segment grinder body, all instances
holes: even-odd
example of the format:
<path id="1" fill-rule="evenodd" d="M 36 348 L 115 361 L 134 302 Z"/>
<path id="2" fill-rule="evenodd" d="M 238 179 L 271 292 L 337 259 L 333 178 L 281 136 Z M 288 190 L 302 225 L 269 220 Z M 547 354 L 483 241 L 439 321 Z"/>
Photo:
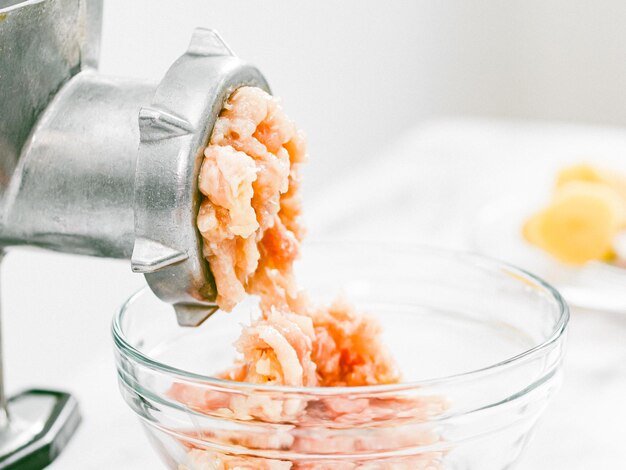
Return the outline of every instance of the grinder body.
<path id="1" fill-rule="evenodd" d="M 215 310 L 216 291 L 209 269 L 202 255 L 202 241 L 194 223 L 199 206 L 197 179 L 203 155 L 213 125 L 228 96 L 239 86 L 255 86 L 270 91 L 260 71 L 238 59 L 214 31 L 197 28 L 187 51 L 170 68 L 160 83 L 104 76 L 96 71 L 102 6 L 99 0 L 15 1 L 0 11 L 0 89 L 11 91 L 0 96 L 0 247 L 26 245 L 85 255 L 130 259 L 133 271 L 144 274 L 155 295 L 174 306 L 180 325 L 197 325 Z M 43 30 L 32 26 L 38 21 Z M 12 45 L 17 38 L 21 45 Z"/>
<path id="2" fill-rule="evenodd" d="M 3 201 L 0 231 L 0 246 L 29 245 L 65 252 L 95 256 L 130 259 L 134 244 L 134 181 L 139 138 L 138 117 L 141 107 L 149 103 L 157 85 L 122 79 L 104 77 L 94 71 L 83 71 L 68 80 L 40 116 L 22 150 L 20 159 L 9 182 Z"/>

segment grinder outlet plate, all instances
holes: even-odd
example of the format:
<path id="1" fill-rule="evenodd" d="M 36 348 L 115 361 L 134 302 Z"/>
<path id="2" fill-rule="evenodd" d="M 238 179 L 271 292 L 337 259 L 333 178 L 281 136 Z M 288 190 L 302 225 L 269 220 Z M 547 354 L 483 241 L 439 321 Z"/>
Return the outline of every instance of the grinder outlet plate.
<path id="1" fill-rule="evenodd" d="M 44 390 L 28 390 L 9 398 L 7 406 L 10 421 L 0 431 L 0 470 L 40 470 L 51 464 L 64 448 L 80 423 L 81 419 L 77 401 L 69 394 L 64 392 Z"/>
<path id="2" fill-rule="evenodd" d="M 217 293 L 208 265 L 203 255 L 203 243 L 196 225 L 196 218 L 200 205 L 200 194 L 197 181 L 203 158 L 203 153 L 220 112 L 231 93 L 241 86 L 256 86 L 270 93 L 269 85 L 258 69 L 238 59 L 215 31 L 198 27 L 194 32 L 188 50 L 170 68 L 158 86 L 150 104 L 143 107 L 139 113 L 139 129 L 140 139 L 135 171 L 134 202 L 135 239 L 131 262 L 133 271 L 144 274 L 150 287 L 159 298 L 173 305 L 181 326 L 197 326 L 218 309 L 215 302 Z"/>

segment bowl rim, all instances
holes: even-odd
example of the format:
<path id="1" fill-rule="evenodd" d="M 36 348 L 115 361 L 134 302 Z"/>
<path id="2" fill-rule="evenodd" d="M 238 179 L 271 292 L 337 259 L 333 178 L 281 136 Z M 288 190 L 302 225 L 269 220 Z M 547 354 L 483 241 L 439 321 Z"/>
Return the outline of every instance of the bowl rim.
<path id="1" fill-rule="evenodd" d="M 136 348 L 127 340 L 122 327 L 122 323 L 125 315 L 136 300 L 150 290 L 147 285 L 139 289 L 126 300 L 114 315 L 111 328 L 114 344 L 121 354 L 154 371 L 160 372 L 172 377 L 222 390 L 241 390 L 271 392 L 315 396 L 345 394 L 367 394 L 403 391 L 454 382 L 467 382 L 531 360 L 550 347 L 565 335 L 569 321 L 570 313 L 568 305 L 559 292 L 547 282 L 532 273 L 508 263 L 480 254 L 464 251 L 433 247 L 412 243 L 350 242 L 306 243 L 306 246 L 318 246 L 330 243 L 334 246 L 339 245 L 348 245 L 352 247 L 358 245 L 377 246 L 441 256 L 455 257 L 466 262 L 471 262 L 483 269 L 499 270 L 516 278 L 520 281 L 543 289 L 552 302 L 558 307 L 558 318 L 552 331 L 543 341 L 522 352 L 493 364 L 463 372 L 437 377 L 391 384 L 344 387 L 330 387 L 278 386 L 240 382 L 199 374 L 156 361 Z"/>

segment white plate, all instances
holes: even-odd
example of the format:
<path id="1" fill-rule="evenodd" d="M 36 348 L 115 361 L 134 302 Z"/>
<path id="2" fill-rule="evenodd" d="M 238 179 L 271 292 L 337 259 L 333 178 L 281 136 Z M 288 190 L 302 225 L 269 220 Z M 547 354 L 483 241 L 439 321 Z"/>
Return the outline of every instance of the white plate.
<path id="1" fill-rule="evenodd" d="M 557 288 L 571 306 L 596 310 L 620 312 L 626 314 L 626 268 L 603 262 L 592 262 L 579 267 L 568 266 L 556 260 L 546 253 L 525 241 L 522 236 L 522 226 L 531 214 L 545 202 L 523 193 L 512 193 L 500 197 L 483 208 L 477 216 L 472 232 L 473 247 L 483 254 L 509 262 L 539 276 Z"/>

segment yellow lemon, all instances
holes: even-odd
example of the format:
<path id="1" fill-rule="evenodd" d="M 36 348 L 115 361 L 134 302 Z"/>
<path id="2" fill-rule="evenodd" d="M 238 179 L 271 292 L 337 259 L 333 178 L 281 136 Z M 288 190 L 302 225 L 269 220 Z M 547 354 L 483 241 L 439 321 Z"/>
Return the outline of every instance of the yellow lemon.
<path id="1" fill-rule="evenodd" d="M 605 259 L 613 255 L 612 241 L 620 225 L 624 223 L 626 211 L 625 202 L 615 190 L 605 184 L 575 180 L 561 186 L 557 191 L 550 205 L 532 217 L 524 226 L 524 236 L 529 242 L 539 246 L 563 262 L 574 264 L 581 264 L 594 259 Z"/>

